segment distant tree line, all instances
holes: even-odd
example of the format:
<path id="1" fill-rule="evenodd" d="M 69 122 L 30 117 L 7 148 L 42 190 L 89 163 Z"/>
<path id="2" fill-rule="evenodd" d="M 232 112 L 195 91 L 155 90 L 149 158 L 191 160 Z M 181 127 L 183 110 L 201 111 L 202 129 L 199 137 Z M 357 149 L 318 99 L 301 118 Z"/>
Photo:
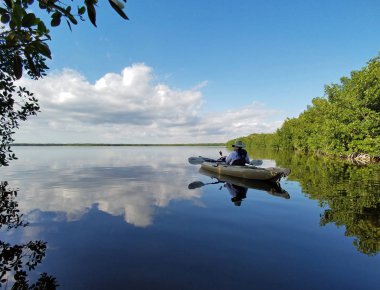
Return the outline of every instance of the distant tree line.
<path id="1" fill-rule="evenodd" d="M 272 134 L 253 134 L 240 138 L 249 146 L 282 149 L 291 149 L 306 152 L 316 152 L 329 155 L 349 156 L 368 155 L 372 159 L 379 161 L 380 150 L 380 55 L 369 61 L 365 67 L 358 71 L 352 71 L 350 77 L 342 77 L 339 84 L 325 85 L 325 96 L 314 98 L 310 106 L 296 118 L 287 118 L 281 128 Z M 235 140 L 229 140 L 226 145 L 232 144 Z"/>

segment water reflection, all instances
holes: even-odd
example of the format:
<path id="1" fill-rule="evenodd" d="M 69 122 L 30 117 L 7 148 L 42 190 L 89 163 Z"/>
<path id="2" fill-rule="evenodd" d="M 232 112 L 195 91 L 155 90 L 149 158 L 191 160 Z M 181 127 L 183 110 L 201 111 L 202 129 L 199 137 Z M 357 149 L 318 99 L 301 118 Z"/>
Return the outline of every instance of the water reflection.
<path id="1" fill-rule="evenodd" d="M 277 164 L 292 168 L 292 174 L 281 184 L 292 196 L 272 184 L 264 183 L 247 184 L 228 179 L 220 180 L 201 174 L 198 166 L 188 165 L 188 156 L 212 156 L 219 149 L 206 147 L 158 148 L 50 148 L 18 148 L 20 159 L 7 168 L 2 168 L 2 179 L 12 180 L 11 185 L 23 189 L 17 197 L 18 206 L 13 209 L 31 224 L 27 227 L 21 226 L 5 231 L 3 243 L 25 245 L 31 240 L 47 240 L 49 247 L 46 256 L 29 276 L 29 281 L 37 281 L 39 272 L 54 273 L 63 289 L 153 289 L 181 289 L 185 288 L 206 289 L 321 289 L 327 285 L 332 289 L 376 289 L 380 257 L 365 257 L 351 245 L 353 238 L 345 238 L 343 231 L 333 226 L 321 227 L 319 221 L 346 227 L 344 214 L 355 217 L 362 231 L 346 232 L 361 241 L 360 249 L 376 249 L 376 232 L 369 240 L 370 230 L 376 230 L 377 208 L 371 204 L 377 204 L 376 183 L 373 176 L 365 180 L 358 171 L 344 170 L 345 177 L 340 178 L 339 166 L 324 165 L 294 156 L 275 157 Z M 240 207 L 234 205 L 226 183 L 248 189 L 245 200 L 244 193 L 235 202 L 242 202 Z M 339 202 L 347 197 L 353 201 L 342 201 L 351 208 L 341 208 Z M 199 179 L 195 185 L 205 187 L 189 190 L 188 185 Z M 264 159 L 264 164 L 271 158 L 257 157 L 251 154 L 256 159 Z M 362 189 L 361 196 L 354 187 Z"/>
<path id="2" fill-rule="evenodd" d="M 42 261 L 45 256 L 47 246 L 46 242 L 40 240 L 34 241 L 30 241 L 16 244 L 12 244 L 2 239 L 0 242 L 0 286 L 5 288 L 12 287 L 12 289 L 55 289 L 58 285 L 56 279 L 46 273 L 41 274 L 35 283 L 31 283 L 27 278 L 31 273 Z M 29 224 L 23 220 L 23 214 L 20 213 L 16 199 L 17 194 L 17 190 L 8 189 L 8 182 L 1 182 L 0 189 L 0 230 L 10 231 L 21 227 L 25 227 Z"/>
<path id="3" fill-rule="evenodd" d="M 236 206 L 240 206 L 244 198 L 245 200 L 246 196 L 247 193 L 248 189 L 248 188 L 237 185 L 230 183 L 226 182 L 224 185 L 228 190 L 229 191 L 231 196 L 231 200 L 234 204 Z"/>
<path id="4" fill-rule="evenodd" d="M 219 148 L 206 147 L 178 148 L 145 148 L 135 147 L 106 149 L 102 148 L 37 148 L 19 148 L 20 160 L 7 169 L 7 179 L 17 182 L 16 186 L 24 189 L 19 209 L 28 216 L 28 220 L 38 221 L 45 212 L 54 215 L 53 220 L 77 221 L 92 210 L 95 204 L 102 211 L 114 216 L 122 216 L 126 222 L 139 227 L 147 227 L 153 224 L 157 210 L 168 206 L 171 202 L 188 201 L 196 205 L 202 205 L 202 190 L 189 190 L 186 185 L 200 178 L 198 167 L 189 165 L 187 161 L 189 156 L 215 156 Z M 380 250 L 380 169 L 378 165 L 359 167 L 333 160 L 284 152 L 252 150 L 248 149 L 250 158 L 273 162 L 273 166 L 291 168 L 292 172 L 288 178 L 302 188 L 302 194 L 313 200 L 317 200 L 323 211 L 319 218 L 321 227 L 331 224 L 344 228 L 346 236 L 353 237 L 355 247 L 362 253 L 375 256 Z M 255 182 L 248 184 L 225 179 L 218 180 L 214 178 L 209 182 L 220 182 L 224 191 L 229 194 L 227 183 L 247 188 L 262 190 L 269 194 L 287 199 L 291 196 L 284 190 L 273 185 Z M 244 198 L 240 199 L 240 203 L 244 208 Z M 291 195 L 296 196 L 297 192 Z"/>
<path id="5" fill-rule="evenodd" d="M 354 238 L 353 244 L 359 251 L 368 255 L 376 255 L 380 250 L 380 166 L 376 164 L 364 166 L 358 166 L 339 160 L 332 160 L 328 158 L 298 154 L 291 152 L 253 149 L 250 153 L 255 159 L 268 158 L 275 160 L 278 166 L 288 167 L 293 170 L 288 180 L 294 180 L 300 183 L 304 193 L 306 193 L 310 199 L 318 200 L 319 204 L 324 210 L 320 218 L 320 225 L 334 224 L 338 227 L 345 227 L 345 235 Z"/>
<path id="6" fill-rule="evenodd" d="M 109 150 L 102 148 L 67 148 L 58 147 L 48 149 L 41 160 L 31 160 L 31 153 L 20 157 L 25 165 L 12 171 L 15 175 L 10 177 L 14 180 L 18 180 L 18 187 L 27 188 L 26 202 L 21 205 L 23 211 L 36 221 L 40 218 L 39 216 L 47 212 L 55 214 L 54 220 L 78 221 L 92 209 L 95 204 L 99 210 L 114 216 L 123 216 L 126 222 L 137 227 L 147 227 L 153 224 L 157 209 L 166 207 L 173 201 L 187 200 L 196 204 L 200 204 L 201 192 L 188 190 L 186 186 L 189 181 L 189 172 L 196 169 L 187 165 L 188 151 L 181 148 L 171 148 L 164 151 L 153 148 L 144 148 L 144 153 L 140 147 L 116 148 Z M 25 148 L 31 151 L 42 150 L 39 148 Z M 50 159 L 45 156 L 50 154 Z"/>
<path id="7" fill-rule="evenodd" d="M 243 179 L 235 177 L 219 175 L 199 168 L 199 173 L 200 173 L 211 178 L 209 182 L 203 183 L 205 182 L 197 181 L 191 182 L 188 186 L 189 189 L 193 189 L 202 187 L 206 185 L 215 184 L 223 184 L 219 189 L 226 188 L 229 193 L 231 197 L 231 201 L 237 206 L 241 206 L 243 200 L 246 198 L 248 189 L 254 189 L 266 192 L 274 196 L 278 196 L 287 199 L 291 198 L 289 194 L 286 190 L 282 189 L 279 183 L 260 181 Z"/>
<path id="8" fill-rule="evenodd" d="M 35 209 L 45 212 L 57 212 L 57 219 L 63 219 L 69 221 L 79 220 L 96 204 L 100 210 L 115 216 L 123 216 L 126 222 L 139 227 L 146 227 L 153 223 L 155 208 L 166 207 L 172 200 L 196 200 L 200 198 L 200 192 L 189 191 L 181 184 L 187 184 L 184 180 L 186 175 L 182 175 L 179 170 L 169 170 L 165 173 L 157 170 L 151 165 L 144 166 L 105 167 L 99 167 L 83 169 L 73 169 L 65 175 L 70 175 L 71 181 L 62 185 L 61 179 L 54 180 L 54 175 L 34 188 L 29 188 L 33 193 L 33 199 L 29 199 L 24 211 L 31 212 Z M 50 193 L 45 193 L 46 189 L 51 189 Z M 49 199 L 45 198 L 49 194 Z"/>

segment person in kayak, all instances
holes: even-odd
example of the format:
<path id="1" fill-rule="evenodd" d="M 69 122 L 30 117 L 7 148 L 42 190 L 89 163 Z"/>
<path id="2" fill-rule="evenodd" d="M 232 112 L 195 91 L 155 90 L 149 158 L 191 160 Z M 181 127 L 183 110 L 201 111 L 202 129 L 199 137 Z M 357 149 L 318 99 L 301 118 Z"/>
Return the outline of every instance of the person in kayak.
<path id="1" fill-rule="evenodd" d="M 244 149 L 245 145 L 241 140 L 237 140 L 232 146 L 234 149 L 226 158 L 226 163 L 229 165 L 239 165 L 244 166 L 245 164 L 250 162 L 250 160 L 247 151 Z"/>

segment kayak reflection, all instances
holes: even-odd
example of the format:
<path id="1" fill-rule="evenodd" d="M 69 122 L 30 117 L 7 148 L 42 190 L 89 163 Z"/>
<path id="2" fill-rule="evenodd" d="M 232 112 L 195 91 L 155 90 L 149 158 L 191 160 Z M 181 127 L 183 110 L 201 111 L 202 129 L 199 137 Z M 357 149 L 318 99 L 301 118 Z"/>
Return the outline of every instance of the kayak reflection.
<path id="1" fill-rule="evenodd" d="M 198 171 L 203 175 L 211 177 L 212 181 L 206 183 L 199 181 L 195 181 L 189 184 L 187 188 L 192 189 L 199 188 L 206 185 L 215 184 L 223 184 L 223 187 L 227 188 L 232 197 L 231 200 L 236 206 L 240 206 L 242 201 L 246 198 L 246 196 L 248 189 L 253 189 L 267 192 L 271 195 L 289 199 L 290 197 L 289 193 L 285 190 L 281 188 L 280 184 L 276 182 L 271 182 L 252 180 L 243 179 L 235 177 L 219 175 L 202 169 Z"/>

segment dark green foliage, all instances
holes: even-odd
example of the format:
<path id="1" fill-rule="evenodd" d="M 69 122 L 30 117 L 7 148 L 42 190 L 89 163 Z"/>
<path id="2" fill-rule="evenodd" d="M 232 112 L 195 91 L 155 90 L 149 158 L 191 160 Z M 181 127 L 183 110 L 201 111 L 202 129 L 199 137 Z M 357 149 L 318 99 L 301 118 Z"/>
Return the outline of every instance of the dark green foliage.
<path id="1" fill-rule="evenodd" d="M 8 165 L 9 161 L 16 158 L 9 146 L 14 141 L 13 136 L 21 121 L 25 121 L 28 117 L 37 113 L 39 108 L 36 98 L 25 88 L 17 87 L 13 84 L 25 73 L 32 79 L 38 79 L 46 75 L 46 59 L 51 57 L 51 52 L 48 43 L 51 39 L 49 30 L 46 25 L 35 13 L 29 11 L 46 12 L 50 17 L 50 27 L 58 27 L 64 19 L 71 30 L 71 24 L 78 25 L 78 19 L 84 21 L 83 16 L 86 12 L 92 24 L 96 27 L 96 8 L 97 0 L 82 0 L 74 13 L 72 8 L 73 0 L 60 1 L 50 0 L 5 0 L 0 3 L 0 115 L 1 119 L 0 126 L 1 143 L 0 148 L 0 166 Z M 110 0 L 111 7 L 124 19 L 129 19 L 122 10 L 123 4 L 116 0 Z"/>
<path id="2" fill-rule="evenodd" d="M 285 149 L 293 149 L 305 152 L 318 152 L 326 154 L 347 156 L 353 153 L 364 153 L 373 156 L 380 156 L 380 56 L 368 61 L 368 65 L 361 70 L 352 72 L 350 78 L 343 77 L 340 84 L 333 84 L 325 87 L 325 97 L 312 99 L 312 104 L 296 118 L 286 119 L 282 127 L 273 134 L 255 134 L 242 138 L 247 144 L 260 147 L 269 147 Z"/>
<path id="3" fill-rule="evenodd" d="M 38 102 L 31 93 L 22 87 L 16 87 L 14 84 L 14 78 L 13 78 L 3 70 L 0 70 L 0 134 L 1 138 L 0 151 L 0 166 L 8 165 L 9 161 L 16 158 L 9 145 L 15 140 L 13 138 L 14 130 L 18 128 L 21 121 L 25 121 L 29 116 L 34 115 L 39 111 Z M 0 51 L 0 59 L 2 54 Z"/>

